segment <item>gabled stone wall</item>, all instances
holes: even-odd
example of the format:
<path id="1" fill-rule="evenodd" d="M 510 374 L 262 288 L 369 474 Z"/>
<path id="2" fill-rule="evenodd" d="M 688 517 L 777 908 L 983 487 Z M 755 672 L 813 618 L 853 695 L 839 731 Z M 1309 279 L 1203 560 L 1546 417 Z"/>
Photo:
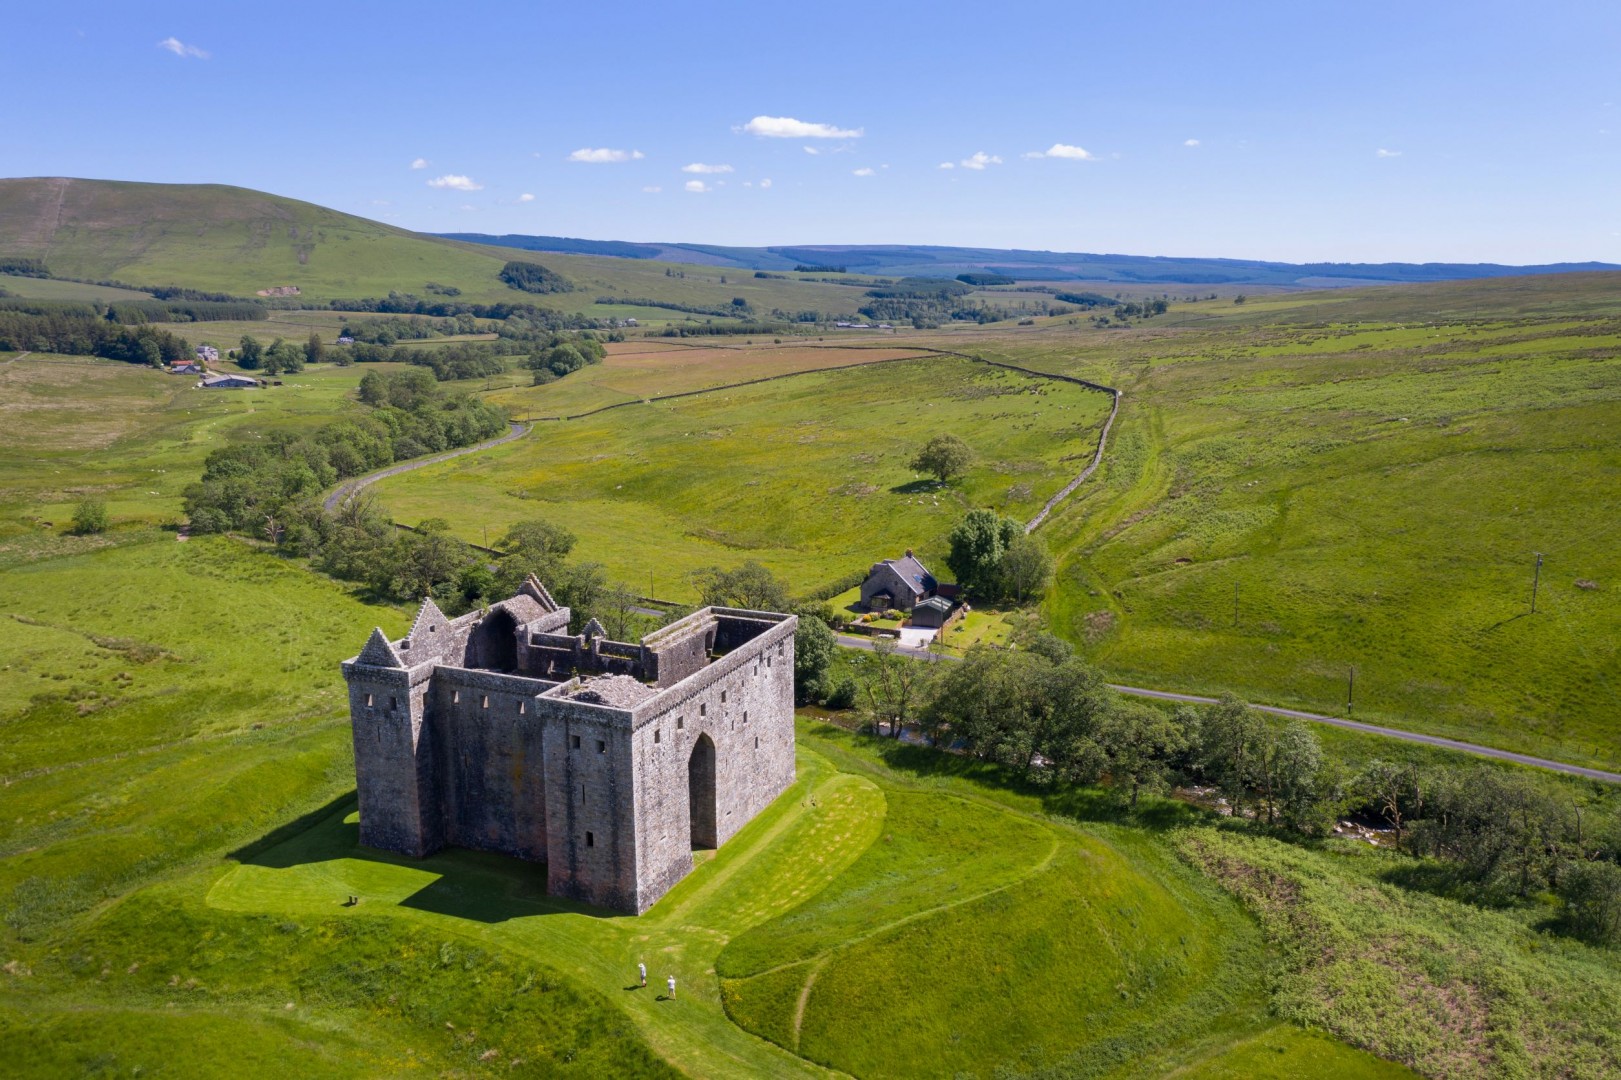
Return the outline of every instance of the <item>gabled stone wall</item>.
<path id="1" fill-rule="evenodd" d="M 449 843 L 547 863 L 549 891 L 600 906 L 642 913 L 692 869 L 692 847 L 723 844 L 789 786 L 794 776 L 792 615 L 705 608 L 633 645 L 560 633 L 570 618 L 533 579 L 514 600 L 451 621 L 426 600 L 408 637 L 392 643 L 376 631 L 360 655 L 342 665 L 349 688 L 363 844 L 422 857 Z M 538 679 L 567 661 L 571 672 L 618 673 L 621 682 Z M 473 668 L 479 660 L 512 670 Z"/>

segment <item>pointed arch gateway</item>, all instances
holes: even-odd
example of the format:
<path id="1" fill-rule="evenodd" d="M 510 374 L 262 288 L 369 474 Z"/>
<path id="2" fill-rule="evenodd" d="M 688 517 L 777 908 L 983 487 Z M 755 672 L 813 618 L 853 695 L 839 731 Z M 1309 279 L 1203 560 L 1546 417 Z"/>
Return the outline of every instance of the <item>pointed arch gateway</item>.
<path id="1" fill-rule="evenodd" d="M 695 849 L 714 849 L 718 847 L 718 830 L 716 760 L 716 748 L 709 734 L 703 733 L 698 736 L 688 761 L 688 786 L 691 846 Z"/>

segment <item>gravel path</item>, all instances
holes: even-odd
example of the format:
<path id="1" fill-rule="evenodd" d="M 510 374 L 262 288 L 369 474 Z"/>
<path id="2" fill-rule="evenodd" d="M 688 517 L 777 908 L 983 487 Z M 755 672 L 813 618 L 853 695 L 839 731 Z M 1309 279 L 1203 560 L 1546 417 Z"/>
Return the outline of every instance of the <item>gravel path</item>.
<path id="1" fill-rule="evenodd" d="M 512 441 L 525 435 L 532 429 L 532 425 L 513 422 L 508 434 L 491 440 L 424 458 L 415 459 L 345 481 L 323 499 L 323 506 L 328 512 L 336 509 L 366 487 L 379 480 L 467 454 L 488 449 Z"/>

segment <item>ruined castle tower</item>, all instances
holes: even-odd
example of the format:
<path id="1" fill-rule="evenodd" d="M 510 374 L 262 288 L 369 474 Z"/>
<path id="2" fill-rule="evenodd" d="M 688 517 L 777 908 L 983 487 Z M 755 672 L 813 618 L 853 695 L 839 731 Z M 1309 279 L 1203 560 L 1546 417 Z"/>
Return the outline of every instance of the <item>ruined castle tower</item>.
<path id="1" fill-rule="evenodd" d="M 693 848 L 717 848 L 794 782 L 793 682 L 795 616 L 724 608 L 704 608 L 631 644 L 610 641 L 595 620 L 580 635 L 567 634 L 570 616 L 532 576 L 517 596 L 452 620 L 425 600 L 407 637 L 391 643 L 378 628 L 358 655 L 342 664 L 350 695 L 362 844 L 420 857 L 452 844 L 546 863 L 549 892 L 625 912 L 643 913 L 691 869 Z"/>

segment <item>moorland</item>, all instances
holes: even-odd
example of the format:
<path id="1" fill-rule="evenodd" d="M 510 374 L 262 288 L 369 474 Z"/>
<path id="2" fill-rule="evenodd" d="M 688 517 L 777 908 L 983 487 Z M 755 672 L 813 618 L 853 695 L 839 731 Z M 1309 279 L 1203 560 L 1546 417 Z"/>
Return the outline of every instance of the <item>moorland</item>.
<path id="1" fill-rule="evenodd" d="M 336 666 L 375 626 L 401 634 L 410 605 L 329 573 L 257 526 L 213 534 L 186 529 L 186 498 L 212 454 L 375 421 L 362 380 L 423 370 L 406 355 L 343 366 L 336 337 L 385 318 L 423 326 L 411 351 L 512 341 L 483 374 L 437 384 L 535 423 L 522 439 L 374 483 L 378 512 L 482 544 L 535 517 L 563 523 L 610 576 L 680 605 L 699 600 L 698 570 L 756 560 L 802 594 L 822 594 L 906 546 L 940 566 L 954 522 L 975 507 L 1026 519 L 1091 458 L 1110 396 L 982 361 L 1080 377 L 1124 392 L 1102 467 L 1035 532 L 1058 567 L 1051 589 L 1024 611 L 1116 680 L 1341 712 L 1348 669 L 1356 667 L 1356 717 L 1615 769 L 1616 488 L 1621 294 L 1609 273 L 1180 300 L 1128 317 L 1111 305 L 1041 315 L 1050 293 L 999 294 L 1008 318 L 875 334 L 648 308 L 668 322 L 610 329 L 601 362 L 541 380 L 525 360 L 548 342 L 500 336 L 507 319 L 334 310 L 318 301 L 448 285 L 485 304 L 512 299 L 499 273 L 512 255 L 271 203 L 249 212 L 225 198 L 172 203 L 173 228 L 52 237 L 49 276 L 0 275 L 0 288 L 27 301 L 114 304 L 171 284 L 243 295 L 297 278 L 302 296 L 267 301 L 263 319 L 142 324 L 195 341 L 318 337 L 329 354 L 256 390 L 209 391 L 140 363 L 28 349 L 0 354 L 0 952 L 0 1032 L 21 1075 L 286 1071 L 322 1075 L 1002 1075 L 1375 1076 L 1604 1075 L 1614 1071 L 1621 974 L 1615 951 L 1562 933 L 1553 892 L 1491 896 L 1464 886 L 1443 862 L 1340 836 L 1301 837 L 1218 814 L 1194 794 L 1123 807 L 1109 786 L 1052 784 L 1000 764 L 872 737 L 854 710 L 804 709 L 797 786 L 641 919 L 616 918 L 548 898 L 535 868 L 460 851 L 408 862 L 358 848 L 346 704 Z M 727 280 L 714 266 L 531 254 L 585 288 L 524 298 L 596 320 L 606 293 L 717 308 L 747 284 L 753 309 L 852 311 L 863 281 Z M 1347 775 L 1380 759 L 1430 769 L 1456 756 L 1327 731 L 1322 744 Z M 1589 782 L 1534 780 L 1600 839 L 1618 818 L 1613 794 Z M 910 467 L 917 445 L 943 430 L 961 435 L 976 461 L 945 485 Z M 659 336 L 708 324 L 744 331 L 694 340 Z M 105 529 L 74 527 L 84 501 L 104 506 Z M 1544 556 L 1536 614 L 1528 597 L 1535 552 Z M 664 974 L 679 976 L 678 1000 L 658 1000 Z M 629 989 L 640 958 L 655 986 Z"/>

